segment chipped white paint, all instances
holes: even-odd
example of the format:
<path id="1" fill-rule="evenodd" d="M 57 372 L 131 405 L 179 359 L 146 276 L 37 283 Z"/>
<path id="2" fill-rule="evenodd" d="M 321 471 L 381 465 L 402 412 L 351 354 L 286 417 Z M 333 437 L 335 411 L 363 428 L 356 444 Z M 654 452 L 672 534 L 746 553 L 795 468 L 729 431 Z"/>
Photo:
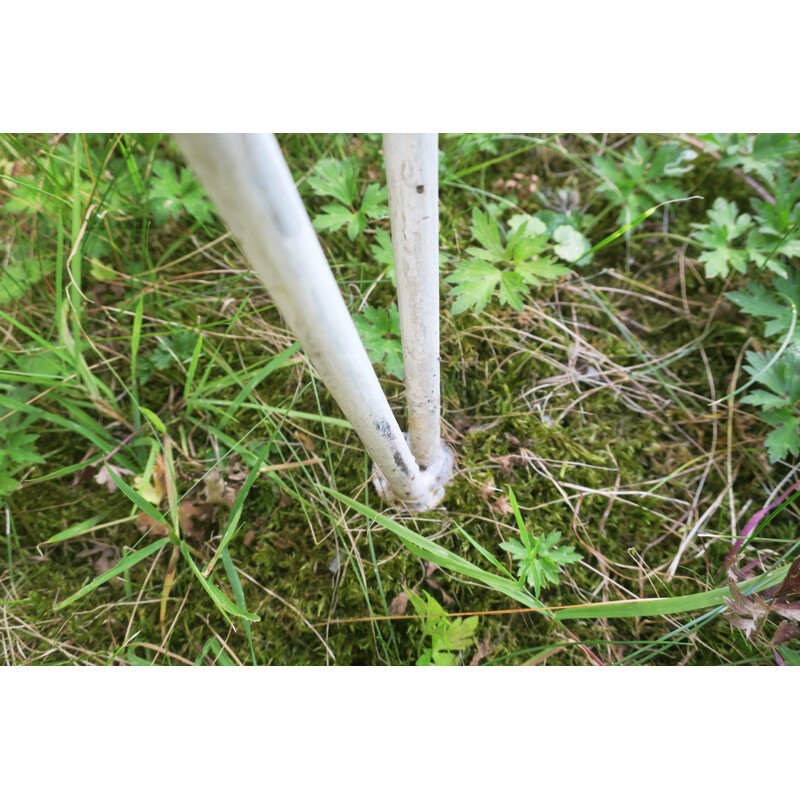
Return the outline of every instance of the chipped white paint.
<path id="1" fill-rule="evenodd" d="M 178 134 L 178 142 L 275 303 L 339 406 L 358 434 L 389 488 L 388 494 L 412 508 L 432 508 L 444 494 L 436 470 L 420 470 L 390 408 L 331 271 L 274 136 L 261 134 Z"/>

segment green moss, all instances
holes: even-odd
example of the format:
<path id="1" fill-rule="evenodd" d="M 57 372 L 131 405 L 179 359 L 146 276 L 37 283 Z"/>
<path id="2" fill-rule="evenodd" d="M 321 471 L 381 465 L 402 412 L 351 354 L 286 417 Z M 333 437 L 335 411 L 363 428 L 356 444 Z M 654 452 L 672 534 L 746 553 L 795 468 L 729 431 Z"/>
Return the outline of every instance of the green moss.
<path id="1" fill-rule="evenodd" d="M 724 395 L 745 334 L 723 318 L 720 337 L 708 337 L 703 354 L 687 347 L 702 331 L 716 298 L 687 270 L 687 289 L 698 302 L 688 319 L 650 301 L 674 266 L 674 245 L 658 237 L 659 223 L 651 224 L 652 238 L 621 242 L 597 255 L 586 285 L 536 288 L 525 313 L 490 307 L 483 317 L 448 315 L 450 300 L 443 298 L 442 371 L 446 432 L 458 455 L 459 472 L 448 488 L 444 507 L 405 523 L 485 568 L 487 564 L 452 524 L 457 522 L 496 556 L 506 558 L 499 543 L 516 533 L 512 516 L 496 501 L 512 487 L 534 534 L 558 530 L 585 558 L 542 597 L 551 606 L 708 588 L 730 547 L 730 538 L 714 537 L 704 553 L 694 544 L 671 583 L 665 574 L 683 535 L 697 522 L 694 495 L 712 443 L 713 414 L 705 401 L 710 374 L 718 398 Z M 259 664 L 332 664 L 320 635 L 341 664 L 414 663 L 421 633 L 417 620 L 347 621 L 388 614 L 391 602 L 407 586 L 430 590 L 451 612 L 517 612 L 507 598 L 425 566 L 390 534 L 333 504 L 317 487 L 327 484 L 376 506 L 379 502 L 368 483 L 369 465 L 352 430 L 287 419 L 243 406 L 230 421 L 217 409 L 190 408 L 182 394 L 186 370 L 174 363 L 140 387 L 140 403 L 160 413 L 175 441 L 180 491 L 191 491 L 203 471 L 230 454 L 211 430 L 219 427 L 235 442 L 274 437 L 268 463 L 274 467 L 318 457 L 321 463 L 278 470 L 257 481 L 246 501 L 241 529 L 230 546 L 249 609 L 262 618 L 251 626 L 253 648 Z M 36 551 L 52 534 L 104 510 L 110 519 L 127 517 L 131 503 L 89 480 L 75 486 L 71 476 L 27 487 L 11 497 L 12 562 L 2 585 L 20 626 L 21 663 L 128 661 L 133 656 L 158 663 L 195 662 L 209 639 L 218 635 L 244 664 L 251 660 L 244 625 L 230 627 L 180 559 L 162 625 L 160 607 L 171 551 L 141 565 L 60 613 L 53 607 L 97 576 L 97 555 L 80 555 L 94 547 L 141 547 L 143 537 L 132 522 Z M 151 232 L 149 259 L 190 257 L 168 273 L 151 276 L 142 353 L 174 325 L 202 331 L 207 345 L 194 381 L 197 397 L 231 402 L 253 370 L 287 345 L 281 321 L 259 286 L 242 278 L 243 263 L 234 243 L 224 242 L 214 258 L 233 267 L 217 284 L 194 281 L 209 265 L 179 225 Z M 723 618 L 714 619 L 665 647 L 646 648 L 690 621 L 688 617 L 555 623 L 534 612 L 483 615 L 476 640 L 491 642 L 490 662 L 516 665 L 545 655 L 547 664 L 642 661 L 655 664 L 769 661 L 768 649 L 745 641 Z M 250 401 L 339 417 L 336 405 L 298 357 L 257 386 Z M 362 172 L 382 168 L 378 141 L 367 138 L 286 136 L 282 142 L 299 177 L 324 155 L 358 157 Z M 342 231 L 323 241 L 348 297 L 380 275 L 369 254 L 369 235 L 353 244 Z M 443 185 L 441 236 L 452 256 L 469 235 L 468 210 L 484 196 Z M 131 314 L 115 314 L 113 331 L 103 315 L 90 317 L 87 329 L 102 347 L 120 355 L 114 368 L 128 384 Z M 41 451 L 53 454 L 47 465 L 31 469 L 29 480 L 85 459 L 87 441 L 42 425 Z M 485 190 L 519 172 L 573 169 L 574 164 L 551 152 L 547 163 L 536 150 L 471 177 Z M 755 449 L 752 456 L 737 448 L 736 503 L 760 508 L 769 476 Z M 726 425 L 718 415 L 716 449 L 701 492 L 704 503 L 725 491 Z M 88 353 L 97 376 L 113 385 L 124 413 L 133 416 L 130 400 L 100 359 Z M 675 225 L 684 233 L 702 210 L 689 203 L 673 207 Z M 703 531 L 710 535 L 729 530 L 729 506 L 725 501 Z M 141 261 L 140 237 L 121 226 L 122 251 Z M 132 279 L 114 305 L 132 311 L 142 289 Z M 764 534 L 779 543 L 794 539 L 792 524 L 780 521 Z M 378 370 L 394 407 L 403 408 L 402 386 Z M 385 280 L 369 295 L 372 305 L 387 306 L 395 293 Z M 581 173 L 569 186 L 590 198 L 592 181 Z M 534 194 L 515 198 L 525 211 L 540 208 Z M 143 465 L 148 450 L 134 445 L 124 451 Z M 665 366 L 654 360 L 683 349 L 686 354 Z M 233 596 L 221 565 L 212 577 Z M 479 165 L 485 157 L 476 151 L 457 167 Z M 129 432 L 104 419 L 118 441 Z M 150 647 L 123 648 L 129 635 Z M 497 153 L 511 153 L 520 143 L 502 142 Z M 219 529 L 204 550 L 205 558 L 219 543 Z M 223 388 L 216 384 L 233 372 L 240 378 Z M 587 142 L 573 141 L 577 153 L 589 153 Z M 605 310 L 587 291 L 602 291 Z M 722 188 L 723 170 L 708 174 Z M 97 299 L 112 303 L 110 288 Z M 300 184 L 311 208 L 318 204 Z"/>

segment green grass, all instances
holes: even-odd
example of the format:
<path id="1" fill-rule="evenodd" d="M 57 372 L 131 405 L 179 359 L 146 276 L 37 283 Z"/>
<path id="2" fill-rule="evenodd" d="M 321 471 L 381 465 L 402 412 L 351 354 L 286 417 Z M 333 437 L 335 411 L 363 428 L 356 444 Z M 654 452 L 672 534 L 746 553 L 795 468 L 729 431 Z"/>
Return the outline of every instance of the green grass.
<path id="1" fill-rule="evenodd" d="M 412 518 L 383 507 L 370 483 L 371 466 L 354 432 L 313 372 L 232 239 L 188 177 L 181 178 L 176 216 L 156 208 L 184 164 L 173 142 L 163 135 L 6 136 L 0 142 L 3 259 L 16 283 L 0 304 L 0 424 L 38 437 L 30 445 L 42 458 L 15 462 L 11 478 L 21 486 L 1 496 L 3 566 L 0 577 L 5 664 L 414 664 L 423 635 L 407 593 L 429 592 L 450 616 L 478 616 L 474 640 L 458 660 L 494 664 L 775 664 L 769 641 L 778 619 L 749 641 L 721 614 L 727 589 L 717 574 L 747 519 L 792 483 L 792 460 L 769 463 L 763 443 L 769 429 L 740 398 L 742 354 L 762 332 L 724 297 L 758 275 L 706 278 L 692 231 L 720 195 L 747 208 L 754 189 L 708 154 L 699 153 L 690 171 L 675 177 L 686 200 L 655 209 L 651 194 L 638 199 L 648 210 L 624 228 L 597 158 L 630 159 L 631 136 L 489 135 L 442 136 L 441 246 L 444 280 L 471 245 L 472 213 L 562 215 L 593 244 L 593 260 L 568 277 L 526 289 L 522 311 L 490 301 L 480 315 L 453 313 L 442 282 L 442 383 L 445 437 L 458 454 L 459 467 L 442 508 Z M 389 221 L 368 219 L 352 241 L 345 227 L 320 236 L 349 308 L 389 309 L 397 297 L 386 266 L 371 249 Z M 279 139 L 312 217 L 329 201 L 308 182 L 322 159 L 354 159 L 362 192 L 368 183 L 384 185 L 379 136 L 292 134 Z M 508 498 L 512 490 L 527 529 L 538 538 L 556 531 L 582 558 L 536 597 L 516 580 L 516 566 L 499 545 L 520 535 Z M 740 561 L 753 592 L 780 581 L 795 553 L 797 512 L 792 499 L 749 539 Z M 376 365 L 388 397 L 402 418 L 403 382 Z M 647 136 L 650 146 L 688 146 L 672 137 Z M 105 464 L 108 480 L 94 479 Z"/>

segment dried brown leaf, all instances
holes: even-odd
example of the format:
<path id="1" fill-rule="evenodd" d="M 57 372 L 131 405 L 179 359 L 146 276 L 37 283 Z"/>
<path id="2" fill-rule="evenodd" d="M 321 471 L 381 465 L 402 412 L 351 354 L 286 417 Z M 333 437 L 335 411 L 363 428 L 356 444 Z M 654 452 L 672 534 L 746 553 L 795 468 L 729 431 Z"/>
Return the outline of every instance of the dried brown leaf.
<path id="1" fill-rule="evenodd" d="M 136 519 L 136 526 L 141 533 L 162 537 L 169 534 L 169 528 L 164 522 L 156 522 L 151 516 L 144 512 L 140 512 Z"/>
<path id="2" fill-rule="evenodd" d="M 774 596 L 780 599 L 788 599 L 796 596 L 800 596 L 800 557 L 798 557 L 790 566 L 783 581 Z"/>
<path id="3" fill-rule="evenodd" d="M 790 620 L 800 621 L 800 603 L 776 603 L 771 606 L 771 610 L 780 616 Z"/>
<path id="4" fill-rule="evenodd" d="M 478 666 L 482 660 L 492 654 L 493 648 L 488 634 L 485 639 L 479 645 L 468 666 Z"/>
<path id="5" fill-rule="evenodd" d="M 484 503 L 489 504 L 497 490 L 493 479 L 490 479 L 482 485 L 480 491 L 481 497 Z"/>
<path id="6" fill-rule="evenodd" d="M 403 591 L 396 595 L 391 602 L 388 609 L 390 616 L 401 616 L 405 614 L 409 598 L 405 591 Z"/>
<path id="7" fill-rule="evenodd" d="M 214 468 L 207 473 L 203 478 L 205 499 L 209 503 L 218 505 L 222 503 L 222 498 L 226 484 L 222 477 L 222 471 L 218 468 Z"/>
<path id="8" fill-rule="evenodd" d="M 728 581 L 728 586 L 731 593 L 731 598 L 725 598 L 725 603 L 728 608 L 727 616 L 733 626 L 743 631 L 747 639 L 758 630 L 769 612 L 769 607 L 759 596 L 745 596 L 729 572 Z"/>
<path id="9" fill-rule="evenodd" d="M 185 537 L 200 542 L 206 542 L 210 537 L 215 506 L 209 503 L 194 503 L 187 500 L 181 503 L 181 521 Z"/>
<path id="10" fill-rule="evenodd" d="M 111 471 L 118 477 L 125 475 L 134 475 L 133 471 L 118 467 L 108 463 L 105 461 L 94 477 L 94 479 L 100 486 L 105 486 L 110 494 L 115 493 L 118 489 L 110 474 Z"/>
<path id="11" fill-rule="evenodd" d="M 512 464 L 514 457 L 513 455 L 504 455 L 502 456 L 492 456 L 489 460 L 500 465 L 502 475 L 505 477 L 509 477 L 512 473 Z"/>
<path id="12" fill-rule="evenodd" d="M 156 458 L 152 474 L 152 478 L 155 490 L 158 495 L 163 498 L 167 493 L 167 482 L 166 469 L 163 456 L 160 452 Z"/>
<path id="13" fill-rule="evenodd" d="M 246 481 L 249 474 L 249 471 L 238 456 L 231 457 L 231 459 L 227 467 L 226 472 L 229 482 L 242 483 L 242 484 Z"/>
<path id="14" fill-rule="evenodd" d="M 446 592 L 438 581 L 432 578 L 426 578 L 426 584 L 441 594 L 443 603 L 446 605 L 451 605 L 455 602 L 453 598 Z"/>
<path id="15" fill-rule="evenodd" d="M 771 646 L 777 646 L 785 643 L 791 640 L 800 638 L 800 626 L 788 621 L 782 621 L 778 627 L 771 641 Z"/>
<path id="16" fill-rule="evenodd" d="M 95 562 L 94 567 L 97 573 L 101 574 L 109 570 L 119 562 L 119 554 L 114 547 L 109 547 L 107 548 L 103 548 L 99 556 Z"/>
<path id="17" fill-rule="evenodd" d="M 505 495 L 500 495 L 492 505 L 493 508 L 496 513 L 502 516 L 506 516 L 513 513 L 513 509 L 508 499 Z"/>

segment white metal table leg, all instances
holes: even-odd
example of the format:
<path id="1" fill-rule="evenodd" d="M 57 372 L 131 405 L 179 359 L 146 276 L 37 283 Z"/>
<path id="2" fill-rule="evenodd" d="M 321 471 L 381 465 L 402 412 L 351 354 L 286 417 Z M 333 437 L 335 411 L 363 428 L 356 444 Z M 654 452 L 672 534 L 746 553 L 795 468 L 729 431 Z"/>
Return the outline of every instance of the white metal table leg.
<path id="1" fill-rule="evenodd" d="M 439 316 L 439 287 L 438 138 L 436 134 L 387 134 L 383 138 L 389 196 L 408 411 L 409 436 L 411 451 L 421 469 L 442 470 L 444 459 L 452 470 L 452 453 L 441 441 Z M 441 479 L 447 480 L 449 473 Z"/>
<path id="2" fill-rule="evenodd" d="M 388 483 L 394 497 L 414 508 L 431 508 L 441 498 L 437 487 L 432 487 L 432 476 L 421 472 L 398 425 L 363 346 L 276 141 L 273 135 L 235 134 L 178 134 L 178 143 L 245 252 L 250 263 L 267 288 L 276 305 Z"/>

